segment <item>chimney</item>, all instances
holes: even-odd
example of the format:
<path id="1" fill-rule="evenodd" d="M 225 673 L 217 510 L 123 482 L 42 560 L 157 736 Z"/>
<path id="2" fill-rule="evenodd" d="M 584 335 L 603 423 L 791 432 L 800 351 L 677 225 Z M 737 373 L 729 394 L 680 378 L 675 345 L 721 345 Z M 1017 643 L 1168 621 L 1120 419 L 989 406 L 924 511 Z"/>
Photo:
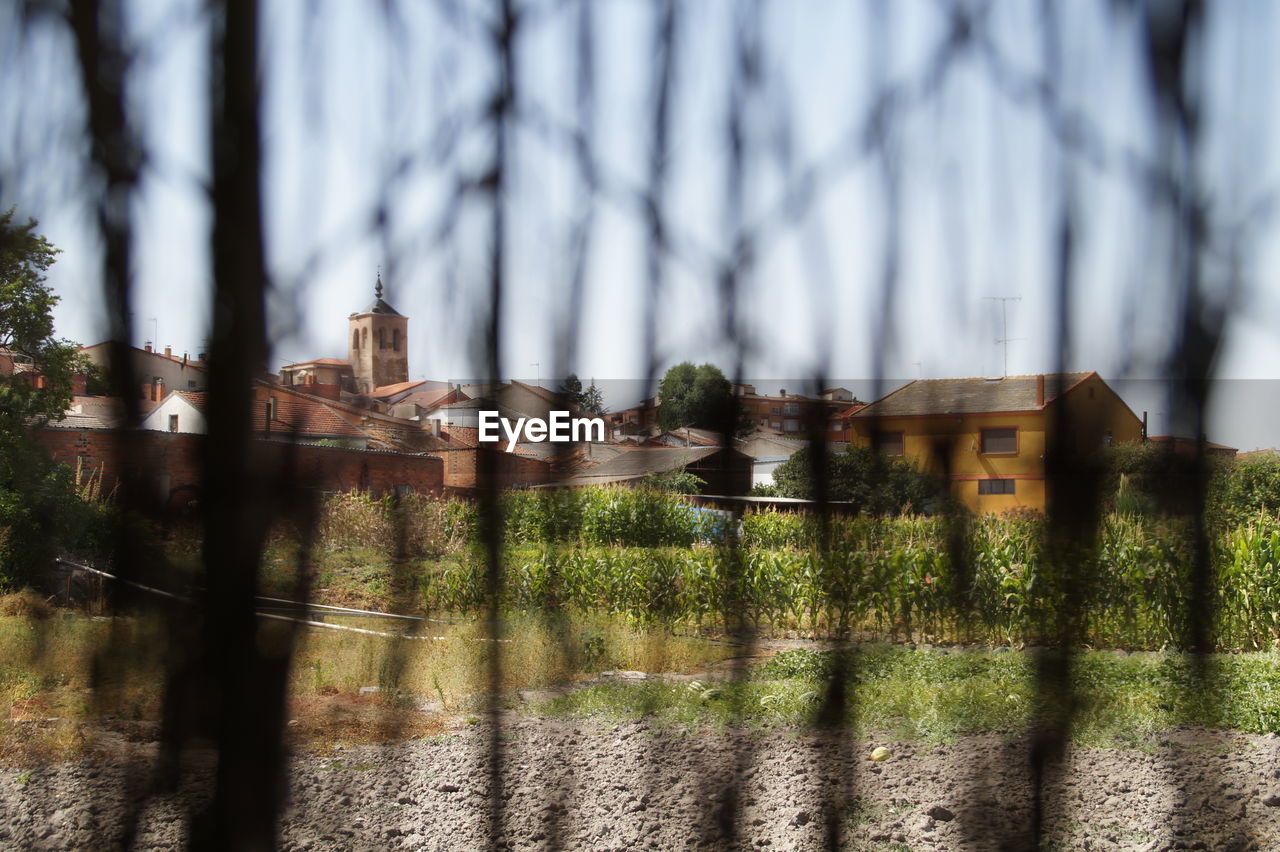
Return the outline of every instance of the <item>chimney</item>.
<path id="1" fill-rule="evenodd" d="M 148 353 L 153 352 L 153 346 L 152 341 L 149 340 L 145 342 L 144 351 Z"/>
<path id="2" fill-rule="evenodd" d="M 197 359 L 199 363 L 204 363 L 206 360 L 206 353 L 202 352 L 197 354 Z"/>
<path id="3" fill-rule="evenodd" d="M 784 398 L 788 395 L 785 389 L 780 389 L 779 393 L 780 397 Z"/>
<path id="4" fill-rule="evenodd" d="M 1038 374 L 1036 378 L 1036 403 L 1037 407 L 1042 407 L 1045 403 L 1045 378 L 1043 374 Z"/>
<path id="5" fill-rule="evenodd" d="M 170 358 L 172 357 L 172 353 L 171 346 L 167 345 L 164 349 L 164 353 L 165 357 Z"/>

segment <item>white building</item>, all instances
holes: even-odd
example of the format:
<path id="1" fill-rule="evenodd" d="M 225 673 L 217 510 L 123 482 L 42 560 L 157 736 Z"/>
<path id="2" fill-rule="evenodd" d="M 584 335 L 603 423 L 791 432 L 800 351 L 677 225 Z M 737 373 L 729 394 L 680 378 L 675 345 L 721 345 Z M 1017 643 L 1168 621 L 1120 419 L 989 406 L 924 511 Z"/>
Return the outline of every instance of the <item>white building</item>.
<path id="1" fill-rule="evenodd" d="M 140 425 L 142 429 L 149 430 L 193 434 L 205 434 L 207 430 L 205 417 L 203 413 L 204 394 L 200 392 L 175 391 L 170 393 L 153 409 L 144 417 Z"/>

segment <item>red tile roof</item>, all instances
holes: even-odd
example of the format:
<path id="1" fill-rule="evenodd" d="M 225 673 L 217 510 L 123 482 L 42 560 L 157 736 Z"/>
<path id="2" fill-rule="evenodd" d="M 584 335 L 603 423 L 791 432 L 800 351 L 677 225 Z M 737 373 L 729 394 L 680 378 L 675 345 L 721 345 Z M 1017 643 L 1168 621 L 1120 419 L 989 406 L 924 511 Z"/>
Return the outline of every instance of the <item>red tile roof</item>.
<path id="1" fill-rule="evenodd" d="M 400 398 L 396 403 L 412 403 L 424 408 L 435 408 L 441 400 L 445 399 L 451 394 L 461 394 L 460 390 L 444 388 L 435 390 L 427 389 L 411 392 Z"/>
<path id="2" fill-rule="evenodd" d="M 422 384 L 426 384 L 426 380 L 417 380 L 415 381 L 408 381 L 374 388 L 368 395 L 374 398 L 381 398 L 390 396 L 410 390 Z"/>
<path id="3" fill-rule="evenodd" d="M 350 366 L 350 362 L 346 359 L 330 358 L 320 358 L 286 365 L 281 369 L 287 369 L 314 365 L 333 366 Z"/>

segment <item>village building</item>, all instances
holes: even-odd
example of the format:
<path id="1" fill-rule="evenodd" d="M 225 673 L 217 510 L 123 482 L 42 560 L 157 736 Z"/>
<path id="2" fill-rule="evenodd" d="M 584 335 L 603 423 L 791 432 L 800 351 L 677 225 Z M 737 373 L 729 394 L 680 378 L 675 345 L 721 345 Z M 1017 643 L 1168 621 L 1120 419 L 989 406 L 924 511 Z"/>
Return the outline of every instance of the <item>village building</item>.
<path id="1" fill-rule="evenodd" d="M 280 383 L 285 386 L 296 388 L 302 392 L 334 400 L 341 399 L 343 391 L 352 392 L 355 386 L 355 378 L 351 364 L 348 360 L 333 358 L 320 358 L 283 366 L 280 372 Z"/>
<path id="2" fill-rule="evenodd" d="M 348 319 L 349 362 L 353 376 L 353 392 L 368 394 L 378 388 L 407 382 L 409 378 L 408 359 L 408 318 L 402 315 L 383 299 L 383 284 L 379 273 L 376 281 L 374 301 L 362 311 L 350 315 Z"/>
<path id="3" fill-rule="evenodd" d="M 187 352 L 177 357 L 170 346 L 165 346 L 163 353 L 154 349 L 149 340 L 142 349 L 127 347 L 134 379 L 138 383 L 141 398 L 157 403 L 171 391 L 180 390 L 201 391 L 207 388 L 206 357 L 203 352 L 192 358 Z M 80 353 L 105 373 L 110 370 L 112 343 L 103 342 L 80 348 Z"/>
<path id="4" fill-rule="evenodd" d="M 787 393 L 786 389 L 781 389 L 776 397 L 756 393 L 755 385 L 737 384 L 732 388 L 744 420 L 751 422 L 757 429 L 797 436 L 808 433 L 813 429 L 827 430 L 829 418 L 835 413 L 861 405 L 851 392 L 844 388 L 829 388 L 821 391 L 816 398 Z"/>
<path id="5" fill-rule="evenodd" d="M 1108 445 L 1141 440 L 1142 422 L 1096 372 L 980 378 L 914 380 L 852 414 L 853 444 L 873 448 L 888 456 L 912 460 L 921 470 L 947 477 L 953 497 L 972 511 L 986 513 L 1021 507 L 1043 511 L 1047 508 L 1046 453 L 1054 440 L 1069 459 L 1083 459 Z M 1059 423 L 1066 424 L 1066 433 L 1056 434 Z"/>
<path id="6" fill-rule="evenodd" d="M 642 447 L 621 453 L 608 460 L 566 478 L 561 484 L 572 487 L 595 485 L 637 485 L 650 475 L 684 471 L 697 475 L 707 483 L 703 493 L 721 495 L 745 495 L 750 488 L 751 472 L 751 459 L 735 449 L 715 447 L 689 447 L 683 448 L 661 447 Z"/>

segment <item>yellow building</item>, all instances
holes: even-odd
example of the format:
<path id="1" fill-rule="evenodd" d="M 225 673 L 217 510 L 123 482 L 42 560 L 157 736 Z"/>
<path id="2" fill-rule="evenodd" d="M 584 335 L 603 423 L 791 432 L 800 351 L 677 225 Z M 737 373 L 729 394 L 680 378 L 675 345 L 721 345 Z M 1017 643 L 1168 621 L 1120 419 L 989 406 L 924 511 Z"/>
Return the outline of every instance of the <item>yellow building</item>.
<path id="1" fill-rule="evenodd" d="M 947 478 L 953 495 L 973 512 L 990 513 L 1018 507 L 1046 510 L 1045 454 L 1059 423 L 1066 424 L 1062 449 L 1069 458 L 1082 458 L 1108 444 L 1140 440 L 1143 424 L 1116 393 L 1094 371 L 1062 374 L 912 381 L 851 415 L 851 443 L 873 447 L 885 454 L 914 460 L 918 468 Z"/>

